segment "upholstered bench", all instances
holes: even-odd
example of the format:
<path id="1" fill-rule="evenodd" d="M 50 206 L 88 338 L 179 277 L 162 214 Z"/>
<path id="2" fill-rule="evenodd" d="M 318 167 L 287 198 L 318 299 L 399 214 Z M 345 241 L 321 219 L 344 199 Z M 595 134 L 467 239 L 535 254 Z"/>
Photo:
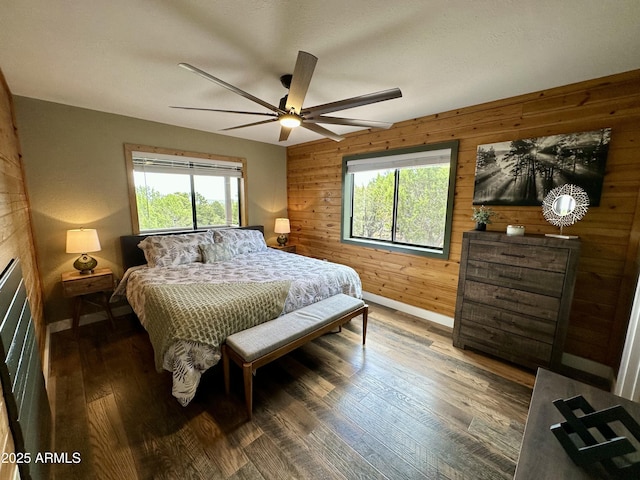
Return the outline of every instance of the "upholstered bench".
<path id="1" fill-rule="evenodd" d="M 346 322 L 359 315 L 363 316 L 363 346 L 366 338 L 368 307 L 362 300 L 343 294 L 338 294 L 328 298 L 229 336 L 222 348 L 225 389 L 228 395 L 230 389 L 229 368 L 229 358 L 243 369 L 246 408 L 250 419 L 252 414 L 253 373 L 259 368 L 337 327 L 341 328 Z"/>

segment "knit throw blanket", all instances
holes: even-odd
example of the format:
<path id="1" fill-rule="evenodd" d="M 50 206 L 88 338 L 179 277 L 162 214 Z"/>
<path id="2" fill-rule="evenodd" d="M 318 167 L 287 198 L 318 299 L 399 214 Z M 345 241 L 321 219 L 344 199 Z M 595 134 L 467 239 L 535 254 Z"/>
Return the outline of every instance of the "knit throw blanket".
<path id="1" fill-rule="evenodd" d="M 162 371 L 164 355 L 171 344 L 178 340 L 195 341 L 208 345 L 218 350 L 228 335 L 274 319 L 282 313 L 290 285 L 290 281 L 274 281 L 259 283 L 191 284 L 170 284 L 149 286 L 146 292 L 145 313 L 147 328 L 154 350 L 156 370 Z"/>

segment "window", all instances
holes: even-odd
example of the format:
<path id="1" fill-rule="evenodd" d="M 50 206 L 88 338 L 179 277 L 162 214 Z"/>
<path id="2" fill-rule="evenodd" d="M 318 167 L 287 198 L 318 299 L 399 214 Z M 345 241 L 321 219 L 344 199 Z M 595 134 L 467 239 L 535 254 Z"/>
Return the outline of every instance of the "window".
<path id="1" fill-rule="evenodd" d="M 343 199 L 342 242 L 448 259 L 457 151 L 457 142 L 446 143 L 345 157 L 343 161 Z"/>
<path id="2" fill-rule="evenodd" d="M 135 233 L 178 230 L 195 230 L 219 226 L 240 226 L 244 217 L 244 191 L 245 163 L 244 159 L 161 149 L 131 145 L 124 145 L 129 175 L 129 186 L 133 228 Z"/>

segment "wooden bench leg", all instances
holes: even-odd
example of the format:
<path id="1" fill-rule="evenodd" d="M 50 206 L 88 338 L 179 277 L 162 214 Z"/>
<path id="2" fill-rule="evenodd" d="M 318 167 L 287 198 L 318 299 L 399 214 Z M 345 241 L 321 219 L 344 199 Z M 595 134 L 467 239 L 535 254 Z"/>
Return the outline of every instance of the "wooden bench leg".
<path id="1" fill-rule="evenodd" d="M 222 347 L 222 351 L 223 371 L 224 377 L 225 392 L 228 396 L 230 392 L 230 388 L 229 355 L 227 349 L 228 347 L 223 344 Z"/>
<path id="2" fill-rule="evenodd" d="M 243 363 L 243 374 L 245 394 L 245 400 L 247 412 L 250 420 L 252 417 L 252 407 L 253 385 L 253 371 L 251 363 Z"/>
<path id="3" fill-rule="evenodd" d="M 329 332 L 337 327 L 341 332 L 343 323 L 361 315 L 363 319 L 363 346 L 366 342 L 366 335 L 368 316 L 368 305 L 362 303 L 359 307 L 354 309 L 340 317 L 329 321 L 319 327 L 315 330 L 305 334 L 285 345 L 283 345 L 249 362 L 245 361 L 234 349 L 225 344 L 222 347 L 222 356 L 224 373 L 225 391 L 229 394 L 229 358 L 242 367 L 244 385 L 246 410 L 250 420 L 252 416 L 253 390 L 253 376 L 254 370 L 276 359 L 311 340 Z M 233 340 L 237 343 L 237 338 Z"/>
<path id="4" fill-rule="evenodd" d="M 362 334 L 363 336 L 363 340 L 362 344 L 365 345 L 366 339 L 367 328 L 368 314 L 368 307 L 366 304 L 362 315 L 363 319 L 363 330 Z"/>

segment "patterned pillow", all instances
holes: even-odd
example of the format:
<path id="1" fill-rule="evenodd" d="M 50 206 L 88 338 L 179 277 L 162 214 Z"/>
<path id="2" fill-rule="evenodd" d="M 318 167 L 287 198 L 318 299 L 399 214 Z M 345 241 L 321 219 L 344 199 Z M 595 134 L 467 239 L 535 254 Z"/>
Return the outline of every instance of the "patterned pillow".
<path id="1" fill-rule="evenodd" d="M 232 253 L 228 247 L 228 243 L 207 243 L 199 246 L 202 257 L 203 262 L 208 264 L 211 263 L 221 262 L 231 260 L 233 257 Z"/>
<path id="2" fill-rule="evenodd" d="M 263 234 L 259 230 L 239 229 L 220 229 L 214 231 L 215 241 L 227 244 L 233 256 L 263 251 L 267 250 L 267 246 Z"/>
<path id="3" fill-rule="evenodd" d="M 197 262 L 202 262 L 202 256 L 199 247 L 201 244 L 214 243 L 213 231 L 209 231 L 186 234 L 149 236 L 138 244 L 143 251 L 149 267 L 162 267 Z"/>

